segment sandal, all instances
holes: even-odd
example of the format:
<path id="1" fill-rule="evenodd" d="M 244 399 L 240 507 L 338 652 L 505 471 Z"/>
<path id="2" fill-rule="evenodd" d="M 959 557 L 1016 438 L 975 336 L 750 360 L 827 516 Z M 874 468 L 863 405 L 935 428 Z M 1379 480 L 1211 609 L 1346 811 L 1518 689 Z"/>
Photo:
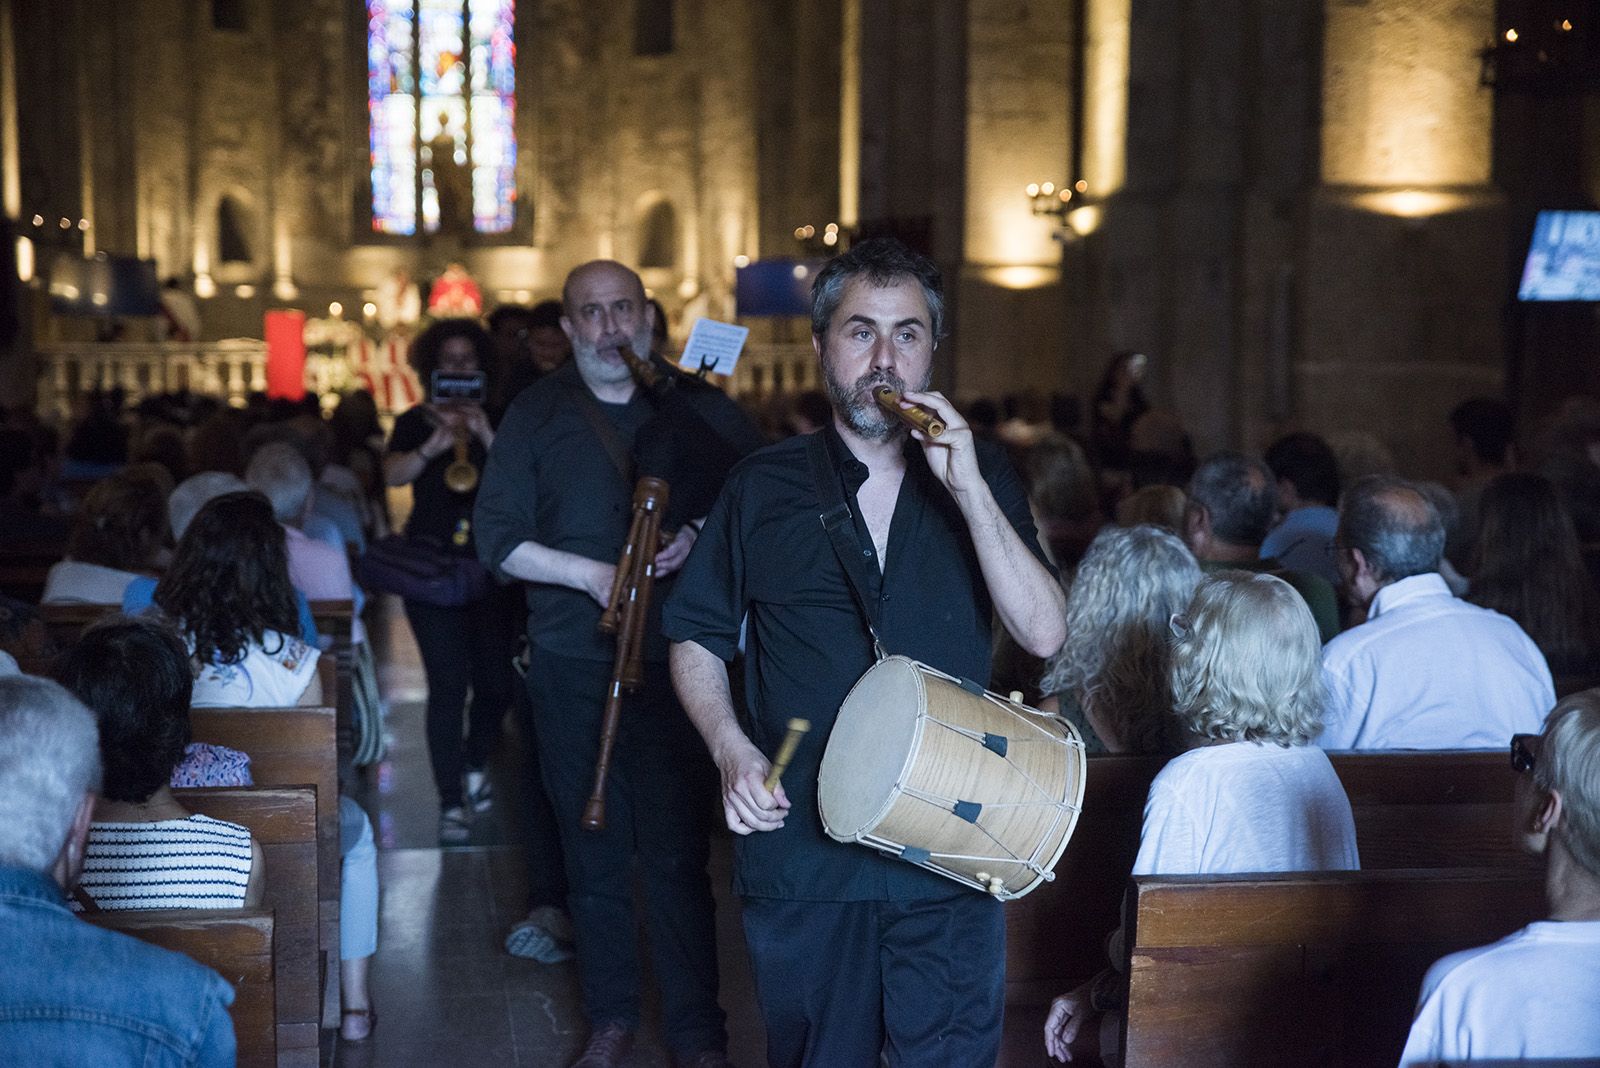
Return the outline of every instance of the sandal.
<path id="1" fill-rule="evenodd" d="M 373 1008 L 366 1009 L 343 1009 L 340 1036 L 342 1040 L 352 1042 L 361 1042 L 369 1039 L 377 1021 L 377 1013 Z"/>

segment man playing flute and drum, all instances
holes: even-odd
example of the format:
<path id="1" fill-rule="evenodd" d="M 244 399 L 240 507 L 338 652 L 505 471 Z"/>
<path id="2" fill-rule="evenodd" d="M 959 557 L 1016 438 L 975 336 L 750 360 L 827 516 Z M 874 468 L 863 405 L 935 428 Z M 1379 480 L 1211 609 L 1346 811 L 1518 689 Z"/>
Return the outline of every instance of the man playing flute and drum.
<path id="1" fill-rule="evenodd" d="M 990 675 L 991 620 L 997 618 L 1029 653 L 1049 657 L 1064 642 L 1064 594 L 1038 543 L 1023 487 L 999 448 L 978 442 L 949 399 L 929 389 L 934 351 L 943 330 L 943 300 L 936 266 L 894 240 L 862 243 L 824 266 L 813 286 L 813 340 L 833 408 L 833 423 L 816 432 L 827 451 L 813 465 L 809 434 L 774 445 L 746 459 L 730 476 L 664 609 L 674 685 L 721 772 L 725 818 L 738 837 L 735 877 L 773 1068 L 876 1065 L 885 1050 L 892 1065 L 976 1066 L 994 1063 L 1000 1047 L 1005 934 L 999 902 L 912 864 L 825 836 L 816 806 L 818 767 L 840 704 L 875 656 L 864 613 L 885 647 L 954 676 L 985 683 Z M 825 509 L 822 478 L 834 478 L 851 517 L 844 532 L 862 589 L 859 608 L 842 559 L 818 518 Z M 880 407 L 873 391 L 884 384 L 938 418 L 946 430 L 932 438 Z M 769 791 L 763 783 L 791 716 L 812 721 L 781 781 Z M 745 618 L 747 723 L 735 716 L 725 663 L 734 657 Z"/>

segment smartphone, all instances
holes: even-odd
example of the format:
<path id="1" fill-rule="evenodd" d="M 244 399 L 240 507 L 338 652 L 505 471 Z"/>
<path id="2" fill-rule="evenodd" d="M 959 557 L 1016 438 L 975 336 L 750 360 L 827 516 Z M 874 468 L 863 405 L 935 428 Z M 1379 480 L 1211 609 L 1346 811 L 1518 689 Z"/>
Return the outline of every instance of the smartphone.
<path id="1" fill-rule="evenodd" d="M 1148 359 L 1145 353 L 1135 352 L 1128 357 L 1127 368 L 1129 378 L 1136 383 L 1142 380 L 1147 368 Z"/>
<path id="2" fill-rule="evenodd" d="M 483 372 L 451 372 L 436 370 L 431 374 L 430 403 L 460 403 L 481 404 L 487 399 L 486 378 Z"/>

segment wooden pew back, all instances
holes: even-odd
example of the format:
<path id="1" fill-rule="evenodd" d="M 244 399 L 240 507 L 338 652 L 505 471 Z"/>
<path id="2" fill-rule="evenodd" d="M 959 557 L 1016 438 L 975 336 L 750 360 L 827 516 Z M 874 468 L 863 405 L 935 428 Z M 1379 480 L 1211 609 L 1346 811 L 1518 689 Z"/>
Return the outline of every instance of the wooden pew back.
<path id="1" fill-rule="evenodd" d="M 314 1062 L 319 1040 L 320 997 L 319 915 L 317 889 L 317 793 L 312 786 L 291 787 L 199 788 L 173 791 L 182 805 L 198 813 L 246 826 L 261 846 L 265 858 L 267 877 L 265 903 L 276 915 L 276 1015 L 277 1045 L 282 1063 L 290 1063 L 292 1051 L 309 1051 Z"/>
<path id="2" fill-rule="evenodd" d="M 1544 914 L 1543 880 L 1537 875 L 1511 869 L 1434 869 L 1239 877 L 1137 877 L 1129 893 L 1129 991 L 1123 1045 L 1128 1065 L 1183 1064 L 1195 1068 L 1293 1065 L 1321 1068 L 1396 1064 L 1407 1033 L 1420 984 L 1428 966 L 1445 954 L 1498 939 Z"/>
<path id="3" fill-rule="evenodd" d="M 185 955 L 221 974 L 235 988 L 235 999 L 230 1011 L 234 1027 L 240 1068 L 274 1068 L 277 1062 L 274 975 L 274 916 L 269 910 L 153 910 L 94 913 L 84 917 L 88 922 Z"/>
<path id="4" fill-rule="evenodd" d="M 338 787 L 334 749 L 336 714 L 332 708 L 325 705 L 264 709 L 224 707 L 193 708 L 190 712 L 192 737 L 197 741 L 221 745 L 240 750 L 250 757 L 252 778 L 256 786 L 286 786 L 308 784 L 316 787 L 319 852 L 319 874 L 324 896 L 337 894 L 339 875 L 339 838 Z"/>
<path id="5" fill-rule="evenodd" d="M 1104 939 L 1120 922 L 1122 888 L 1137 853 L 1144 802 L 1151 781 L 1164 763 L 1163 758 L 1119 755 L 1089 758 L 1083 814 L 1051 882 L 1007 907 L 1007 1000 L 1016 1005 L 1040 1004 L 1091 976 L 1105 966 Z M 1511 836 L 1514 775 L 1501 751 L 1448 751 L 1444 752 L 1330 753 L 1330 759 L 1351 800 L 1362 866 L 1368 870 L 1413 867 L 1456 868 L 1482 865 L 1537 871 L 1537 861 L 1518 851 Z"/>

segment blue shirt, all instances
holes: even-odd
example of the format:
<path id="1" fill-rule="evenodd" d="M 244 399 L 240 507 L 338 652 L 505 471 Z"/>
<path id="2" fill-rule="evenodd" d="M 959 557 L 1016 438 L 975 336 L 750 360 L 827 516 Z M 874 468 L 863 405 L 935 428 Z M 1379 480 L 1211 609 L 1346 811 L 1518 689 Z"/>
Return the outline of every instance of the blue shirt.
<path id="1" fill-rule="evenodd" d="M 43 874 L 19 868 L 0 868 L 0 1063 L 56 1067 L 138 1065 L 147 1068 L 222 1068 L 236 1064 L 236 1043 L 228 1010 L 235 993 L 220 975 L 179 954 L 86 923 L 72 914 L 57 883 Z"/>
<path id="2" fill-rule="evenodd" d="M 129 583 L 124 592 L 122 606 L 123 613 L 129 615 L 141 614 L 153 604 L 153 596 L 158 580 L 150 577 L 139 577 Z M 295 596 L 301 640 L 315 647 L 319 647 L 319 636 L 309 604 L 303 594 L 296 590 Z"/>
<path id="3" fill-rule="evenodd" d="M 1338 513 L 1334 508 L 1323 505 L 1313 505 L 1295 509 L 1286 514 L 1280 524 L 1268 533 L 1261 546 L 1259 555 L 1263 558 L 1278 560 L 1285 568 L 1309 573 L 1324 579 L 1337 589 L 1340 581 L 1332 549 L 1338 523 Z"/>

